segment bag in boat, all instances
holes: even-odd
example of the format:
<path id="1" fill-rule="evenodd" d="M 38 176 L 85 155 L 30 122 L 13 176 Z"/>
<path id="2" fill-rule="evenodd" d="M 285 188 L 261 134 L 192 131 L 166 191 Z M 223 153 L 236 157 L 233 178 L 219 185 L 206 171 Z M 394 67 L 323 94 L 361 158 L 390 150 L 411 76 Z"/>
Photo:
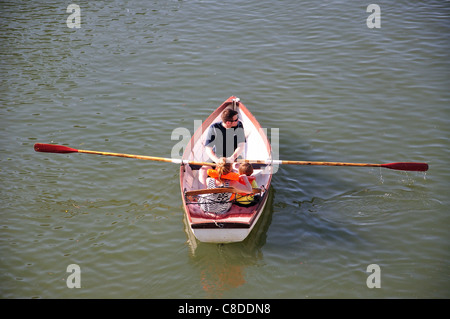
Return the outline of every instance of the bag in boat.
<path id="1" fill-rule="evenodd" d="M 232 193 L 218 193 L 214 194 L 209 194 L 199 195 L 198 202 L 200 204 L 200 208 L 204 211 L 219 214 L 223 214 L 227 212 L 231 208 L 232 204 L 231 199 Z M 215 184 L 215 180 L 212 178 L 207 178 L 207 188 L 210 189 L 217 188 Z M 229 183 L 226 181 L 224 187 L 229 187 Z"/>

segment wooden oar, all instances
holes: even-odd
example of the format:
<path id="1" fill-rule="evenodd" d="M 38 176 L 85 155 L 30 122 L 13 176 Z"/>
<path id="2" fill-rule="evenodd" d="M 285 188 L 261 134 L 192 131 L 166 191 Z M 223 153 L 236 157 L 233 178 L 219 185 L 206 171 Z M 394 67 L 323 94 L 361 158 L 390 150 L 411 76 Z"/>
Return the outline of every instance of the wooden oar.
<path id="1" fill-rule="evenodd" d="M 204 165 L 214 165 L 211 163 L 190 161 L 184 161 L 180 159 L 175 159 L 158 157 L 139 155 L 105 152 L 85 150 L 76 149 L 65 146 L 60 145 L 48 144 L 36 143 L 34 146 L 35 151 L 39 152 L 58 153 L 80 153 L 100 155 L 121 157 L 138 159 L 165 162 L 175 163 L 179 164 L 184 163 L 203 166 Z"/>
<path id="2" fill-rule="evenodd" d="M 344 166 L 367 167 L 380 167 L 397 170 L 412 171 L 427 171 L 429 167 L 427 163 L 409 162 L 400 162 L 383 164 L 361 163 L 332 162 L 323 162 L 301 161 L 288 161 L 284 160 L 262 161 L 257 161 L 243 160 L 239 162 L 248 162 L 254 164 L 274 164 L 278 165 L 282 164 L 291 165 L 307 165 L 330 166 Z"/>
<path id="3" fill-rule="evenodd" d="M 253 164 L 280 165 L 280 164 L 287 165 L 307 165 L 330 166 L 345 166 L 368 167 L 380 167 L 397 170 L 412 171 L 427 171 L 429 167 L 427 163 L 407 162 L 401 162 L 382 164 L 358 163 L 332 162 L 293 161 L 279 160 L 267 160 L 263 161 L 259 160 L 238 160 L 238 162 L 248 162 Z M 34 146 L 35 151 L 39 152 L 60 153 L 81 153 L 101 155 L 122 157 L 173 163 L 182 164 L 180 163 L 203 166 L 203 165 L 210 166 L 215 166 L 215 163 L 189 161 L 185 160 L 148 156 L 116 153 L 82 150 L 72 148 L 60 145 L 36 143 Z"/>

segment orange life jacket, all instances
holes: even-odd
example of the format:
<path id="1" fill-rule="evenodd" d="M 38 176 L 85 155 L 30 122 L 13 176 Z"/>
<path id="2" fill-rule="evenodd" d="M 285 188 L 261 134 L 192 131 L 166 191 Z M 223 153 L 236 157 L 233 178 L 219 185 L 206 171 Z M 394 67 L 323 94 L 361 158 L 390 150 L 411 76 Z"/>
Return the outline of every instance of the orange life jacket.
<path id="1" fill-rule="evenodd" d="M 250 184 L 253 184 L 251 183 L 255 180 L 255 176 L 247 176 L 248 179 Z M 245 182 L 243 181 L 243 177 L 239 177 L 239 180 L 238 180 L 241 184 L 245 185 Z"/>
<path id="2" fill-rule="evenodd" d="M 240 182 L 241 184 L 245 185 L 245 183 L 243 179 L 239 174 L 234 172 L 231 172 L 227 174 L 220 176 L 224 179 L 226 179 Z M 217 179 L 219 178 L 219 175 L 217 171 L 213 169 L 208 169 L 208 171 L 207 172 L 210 177 Z M 247 176 L 248 180 L 249 180 L 250 184 L 255 180 L 255 177 L 253 176 Z"/>
<path id="3" fill-rule="evenodd" d="M 239 174 L 232 172 L 228 173 L 221 176 L 222 179 L 226 179 L 230 180 L 239 181 Z M 207 172 L 210 177 L 217 179 L 219 178 L 219 175 L 217 171 L 209 168 Z"/>
<path id="4" fill-rule="evenodd" d="M 239 174 L 234 172 L 230 172 L 230 173 L 220 176 L 224 179 L 232 180 L 237 181 L 242 184 L 245 185 L 245 183 L 243 179 Z M 244 193 L 239 193 L 238 195 L 241 200 L 244 201 L 249 201 L 249 202 L 253 200 L 253 193 L 248 194 Z M 219 175 L 217 171 L 213 169 L 208 169 L 207 173 L 208 173 L 209 176 L 213 178 L 218 179 Z M 256 178 L 253 176 L 247 176 L 248 179 L 251 185 Z M 232 200 L 235 198 L 235 194 L 233 194 L 230 200 Z"/>
<path id="5" fill-rule="evenodd" d="M 239 181 L 239 174 L 232 172 L 230 172 L 230 173 L 222 175 L 221 178 L 230 180 Z M 207 173 L 208 173 L 209 176 L 215 179 L 219 179 L 219 175 L 217 171 L 213 169 L 208 169 Z M 234 200 L 235 198 L 235 194 L 233 193 L 230 199 L 230 201 Z"/>

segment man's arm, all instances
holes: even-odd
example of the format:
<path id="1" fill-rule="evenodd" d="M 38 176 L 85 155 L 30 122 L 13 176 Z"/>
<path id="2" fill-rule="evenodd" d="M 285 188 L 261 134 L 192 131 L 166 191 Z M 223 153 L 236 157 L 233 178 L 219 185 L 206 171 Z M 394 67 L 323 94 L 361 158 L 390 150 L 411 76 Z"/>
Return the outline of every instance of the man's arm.
<path id="1" fill-rule="evenodd" d="M 245 142 L 241 142 L 243 143 L 239 143 L 238 146 L 234 152 L 231 156 L 227 158 L 227 161 L 234 162 L 237 157 L 239 157 L 239 155 L 241 155 L 245 148 Z"/>
<path id="2" fill-rule="evenodd" d="M 216 163 L 218 162 L 219 158 L 218 158 L 213 150 L 213 148 L 209 146 L 206 146 L 205 149 L 206 154 L 208 155 L 210 159 L 214 161 Z"/>

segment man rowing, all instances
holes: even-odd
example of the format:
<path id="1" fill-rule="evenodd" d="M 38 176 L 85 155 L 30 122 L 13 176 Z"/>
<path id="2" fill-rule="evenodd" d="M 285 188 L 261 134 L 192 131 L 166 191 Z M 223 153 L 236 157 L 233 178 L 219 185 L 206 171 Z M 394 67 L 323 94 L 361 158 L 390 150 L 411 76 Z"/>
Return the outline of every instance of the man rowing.
<path id="1" fill-rule="evenodd" d="M 205 142 L 205 151 L 211 162 L 217 163 L 219 159 L 225 157 L 227 162 L 233 163 L 243 152 L 245 148 L 246 139 L 243 124 L 239 121 L 238 112 L 232 109 L 228 108 L 223 111 L 221 116 L 222 122 L 218 122 L 211 125 L 209 128 Z M 199 179 L 205 189 L 207 187 L 206 182 L 208 175 L 207 170 L 213 168 L 210 166 L 203 166 L 199 172 Z"/>

